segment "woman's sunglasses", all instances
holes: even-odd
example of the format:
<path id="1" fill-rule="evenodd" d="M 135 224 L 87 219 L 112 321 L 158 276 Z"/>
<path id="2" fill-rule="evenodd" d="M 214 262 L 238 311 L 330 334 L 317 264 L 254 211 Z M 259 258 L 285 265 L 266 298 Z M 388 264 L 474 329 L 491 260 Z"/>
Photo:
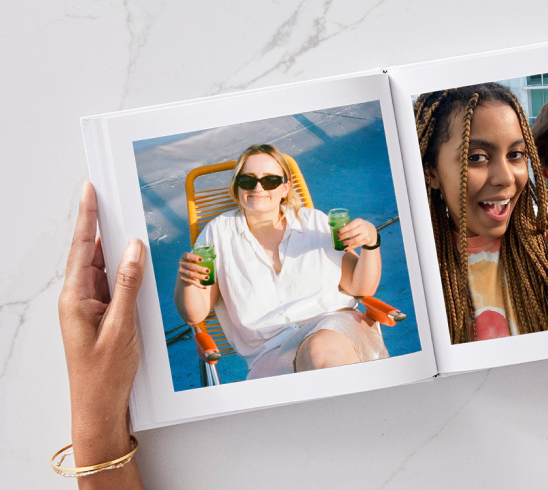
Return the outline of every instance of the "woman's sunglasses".
<path id="1" fill-rule="evenodd" d="M 255 189 L 258 182 L 259 182 L 264 190 L 273 190 L 279 187 L 281 184 L 286 182 L 285 176 L 272 175 L 268 175 L 263 177 L 259 179 L 253 176 L 244 174 L 237 176 L 236 181 L 237 186 L 244 190 L 249 191 Z"/>

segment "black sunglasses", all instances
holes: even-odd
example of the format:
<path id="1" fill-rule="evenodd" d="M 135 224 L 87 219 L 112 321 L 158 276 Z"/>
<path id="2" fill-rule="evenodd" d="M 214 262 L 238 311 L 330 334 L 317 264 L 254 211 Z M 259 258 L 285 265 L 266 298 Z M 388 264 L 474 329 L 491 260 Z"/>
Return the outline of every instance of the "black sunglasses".
<path id="1" fill-rule="evenodd" d="M 278 188 L 281 184 L 286 182 L 285 176 L 272 175 L 268 175 L 263 177 L 259 179 L 253 176 L 244 174 L 237 176 L 236 181 L 236 185 L 240 187 L 241 189 L 249 191 L 255 189 L 258 181 L 264 190 L 272 190 Z"/>

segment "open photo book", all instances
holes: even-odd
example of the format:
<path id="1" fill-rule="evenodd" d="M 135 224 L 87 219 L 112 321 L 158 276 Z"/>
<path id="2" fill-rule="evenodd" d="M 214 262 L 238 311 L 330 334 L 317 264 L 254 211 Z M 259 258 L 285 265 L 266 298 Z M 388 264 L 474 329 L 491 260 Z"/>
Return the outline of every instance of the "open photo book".
<path id="1" fill-rule="evenodd" d="M 128 239 L 141 238 L 147 253 L 145 276 L 137 300 L 137 321 L 141 344 L 141 360 L 129 404 L 133 428 L 140 430 L 269 407 L 425 381 L 438 376 L 548 359 L 548 268 L 546 224 L 547 195 L 541 160 L 530 129 L 548 101 L 548 43 L 438 61 L 377 70 L 82 118 L 82 127 L 91 180 L 97 193 L 101 239 L 111 291 Z M 279 218 L 266 236 L 261 223 L 274 212 Z"/>

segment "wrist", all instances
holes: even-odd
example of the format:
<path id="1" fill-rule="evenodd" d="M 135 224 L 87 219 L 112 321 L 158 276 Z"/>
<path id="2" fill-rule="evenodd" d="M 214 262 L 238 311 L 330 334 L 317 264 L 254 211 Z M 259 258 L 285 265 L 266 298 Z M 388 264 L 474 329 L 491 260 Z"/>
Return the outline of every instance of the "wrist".
<path id="1" fill-rule="evenodd" d="M 92 362 L 88 362 L 77 369 L 69 369 L 69 376 L 71 411 L 73 420 L 91 420 L 95 423 L 101 424 L 108 420 L 113 423 L 125 421 L 128 408 L 132 384 L 129 380 L 133 381 L 138 365 L 138 357 L 131 354 L 135 359 L 127 358 L 125 364 L 121 365 L 112 360 L 112 353 L 107 353 L 93 357 Z M 103 365 L 104 369 L 98 370 L 93 368 L 97 365 Z"/>
<path id="2" fill-rule="evenodd" d="M 131 449 L 130 433 L 129 428 L 129 420 L 127 416 L 112 416 L 94 417 L 93 414 L 88 415 L 76 413 L 72 419 L 72 440 L 74 451 L 74 458 L 77 466 L 85 466 L 97 464 L 102 462 L 116 459 L 121 456 L 128 453 Z"/>
<path id="3" fill-rule="evenodd" d="M 116 399 L 112 397 L 88 394 L 87 396 L 81 397 L 75 396 L 71 397 L 71 405 L 72 427 L 73 437 L 75 436 L 83 438 L 88 437 L 92 439 L 97 436 L 105 436 L 105 434 L 112 434 L 118 436 L 129 434 L 128 399 Z"/>
<path id="4" fill-rule="evenodd" d="M 368 245 L 362 245 L 362 249 L 367 250 L 374 250 L 380 247 L 381 243 L 381 238 L 379 233 L 377 231 L 376 236 L 376 243 Z"/>
<path id="5" fill-rule="evenodd" d="M 97 438 L 105 437 L 107 434 L 112 438 L 122 438 L 129 434 L 129 420 L 128 411 L 122 415 L 110 413 L 99 414 L 76 412 L 73 411 L 71 429 L 72 427 L 72 437 L 81 440 L 89 439 L 91 441 Z"/>

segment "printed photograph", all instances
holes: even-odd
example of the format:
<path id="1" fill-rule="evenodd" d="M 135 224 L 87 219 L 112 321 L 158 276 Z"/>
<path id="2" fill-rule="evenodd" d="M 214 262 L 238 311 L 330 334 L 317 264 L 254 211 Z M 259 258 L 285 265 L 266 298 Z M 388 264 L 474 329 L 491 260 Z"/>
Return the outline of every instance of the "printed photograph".
<path id="1" fill-rule="evenodd" d="M 548 137 L 548 73 L 444 90 L 416 95 L 413 99 L 417 131 L 451 339 L 452 344 L 494 339 L 548 330 L 548 244 L 547 221 Z"/>
<path id="2" fill-rule="evenodd" d="M 138 175 L 173 382 L 176 391 L 385 359 L 421 350 L 379 100 L 365 103 L 133 142 Z"/>

